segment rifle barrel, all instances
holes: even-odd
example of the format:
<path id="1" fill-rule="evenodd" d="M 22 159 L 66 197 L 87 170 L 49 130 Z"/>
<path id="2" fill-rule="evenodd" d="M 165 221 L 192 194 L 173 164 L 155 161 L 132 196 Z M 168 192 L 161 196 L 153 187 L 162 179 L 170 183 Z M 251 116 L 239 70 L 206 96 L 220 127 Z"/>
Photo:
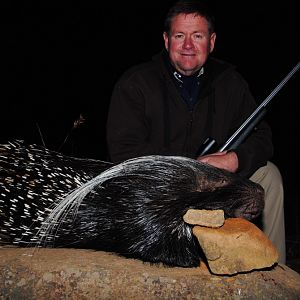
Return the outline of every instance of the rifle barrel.
<path id="1" fill-rule="evenodd" d="M 300 62 L 297 63 L 297 64 L 286 76 L 277 86 L 270 94 L 257 108 L 246 120 L 237 130 L 225 143 L 218 151 L 221 152 L 225 150 L 228 150 L 229 145 L 231 145 L 233 140 L 241 134 L 242 130 L 248 126 L 253 118 L 262 110 L 265 109 L 266 106 L 270 101 L 279 91 L 294 74 L 299 68 L 300 66 Z"/>

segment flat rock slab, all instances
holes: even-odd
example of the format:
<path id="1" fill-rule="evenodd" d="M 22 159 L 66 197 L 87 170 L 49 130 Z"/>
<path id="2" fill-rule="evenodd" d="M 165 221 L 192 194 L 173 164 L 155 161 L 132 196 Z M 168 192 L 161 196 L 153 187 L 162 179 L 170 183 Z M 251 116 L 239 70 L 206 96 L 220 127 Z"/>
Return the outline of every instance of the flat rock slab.
<path id="1" fill-rule="evenodd" d="M 147 264 L 137 260 L 123 258 L 113 254 L 98 251 L 69 249 L 43 249 L 21 248 L 0 248 L 0 299 L 7 299 L 101 299 L 128 299 L 132 300 L 163 299 L 287 299 L 300 299 L 300 275 L 284 265 L 277 265 L 269 270 L 257 271 L 231 276 L 224 276 L 212 275 L 203 263 L 197 268 L 169 268 L 161 266 Z"/>

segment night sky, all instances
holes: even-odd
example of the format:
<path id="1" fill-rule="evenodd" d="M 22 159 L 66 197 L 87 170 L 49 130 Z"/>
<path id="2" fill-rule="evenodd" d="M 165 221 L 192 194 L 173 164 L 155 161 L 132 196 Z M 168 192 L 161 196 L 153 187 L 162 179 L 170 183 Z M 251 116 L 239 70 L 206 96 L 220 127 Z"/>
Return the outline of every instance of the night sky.
<path id="1" fill-rule="evenodd" d="M 26 1 L 1 8 L 1 98 L 1 141 L 14 138 L 21 138 L 31 142 L 42 143 L 42 139 L 48 148 L 72 155 L 106 159 L 105 132 L 106 115 L 113 85 L 117 79 L 129 66 L 149 59 L 163 47 L 162 32 L 163 18 L 171 1 L 121 1 L 122 5 L 113 1 L 61 1 L 56 5 L 52 2 L 35 2 Z M 217 20 L 217 38 L 214 56 L 233 63 L 248 82 L 253 93 L 259 103 L 264 100 L 288 73 L 299 62 L 299 16 L 296 1 L 267 4 L 263 1 L 210 1 L 214 3 Z M 286 201 L 287 207 L 299 207 L 299 161 L 297 153 L 299 111 L 297 103 L 299 96 L 299 70 L 272 101 L 266 117 L 273 130 L 275 153 L 273 160 L 279 167 L 283 176 L 287 195 Z M 87 121 L 78 129 L 72 130 L 73 123 L 82 113 Z M 295 213 L 293 208 L 291 214 Z"/>

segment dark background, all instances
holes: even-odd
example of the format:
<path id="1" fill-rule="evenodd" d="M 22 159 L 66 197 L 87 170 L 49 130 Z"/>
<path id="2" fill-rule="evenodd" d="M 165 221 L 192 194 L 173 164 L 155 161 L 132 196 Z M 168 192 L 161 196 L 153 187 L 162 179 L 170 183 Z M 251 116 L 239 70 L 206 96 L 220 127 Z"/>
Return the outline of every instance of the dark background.
<path id="1" fill-rule="evenodd" d="M 57 5 L 53 2 L 35 2 L 26 1 L 4 7 L 3 3 L 0 12 L 1 21 L 1 112 L 0 133 L 1 141 L 14 138 L 21 138 L 31 142 L 42 143 L 42 139 L 48 148 L 72 155 L 106 159 L 105 125 L 108 106 L 113 85 L 122 72 L 130 66 L 148 59 L 162 48 L 163 18 L 171 1 L 108 2 L 72 1 L 61 1 Z M 217 20 L 217 36 L 216 47 L 213 55 L 233 63 L 249 83 L 251 89 L 258 103 L 264 100 L 279 83 L 299 61 L 299 19 L 296 1 L 285 1 L 280 4 L 268 3 L 264 1 L 210 1 L 214 4 Z M 273 130 L 275 153 L 273 160 L 279 167 L 283 176 L 285 187 L 285 211 L 288 236 L 299 235 L 300 228 L 299 187 L 299 163 L 297 147 L 298 139 L 297 123 L 300 117 L 297 103 L 299 99 L 299 70 L 275 97 L 269 107 L 266 117 Z M 78 129 L 73 129 L 73 123 L 82 113 L 87 121 Z"/>

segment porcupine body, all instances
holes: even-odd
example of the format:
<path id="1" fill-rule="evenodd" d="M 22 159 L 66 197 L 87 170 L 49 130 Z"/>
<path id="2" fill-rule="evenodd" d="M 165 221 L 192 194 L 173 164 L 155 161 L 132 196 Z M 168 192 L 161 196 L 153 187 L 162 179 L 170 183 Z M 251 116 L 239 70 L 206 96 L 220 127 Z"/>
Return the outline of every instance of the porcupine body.
<path id="1" fill-rule="evenodd" d="M 226 217 L 242 217 L 250 220 L 261 214 L 264 205 L 263 190 L 259 185 L 237 175 L 184 157 L 155 155 L 135 158 L 116 165 L 101 161 L 68 157 L 36 145 L 28 145 L 19 141 L 0 146 L 0 244 L 8 243 L 21 246 L 62 247 L 88 248 L 118 253 L 126 257 L 136 258 L 146 262 L 161 263 L 171 266 L 193 267 L 199 265 L 201 251 L 198 242 L 192 233 L 192 226 L 183 222 L 183 216 L 188 209 L 223 209 Z"/>

